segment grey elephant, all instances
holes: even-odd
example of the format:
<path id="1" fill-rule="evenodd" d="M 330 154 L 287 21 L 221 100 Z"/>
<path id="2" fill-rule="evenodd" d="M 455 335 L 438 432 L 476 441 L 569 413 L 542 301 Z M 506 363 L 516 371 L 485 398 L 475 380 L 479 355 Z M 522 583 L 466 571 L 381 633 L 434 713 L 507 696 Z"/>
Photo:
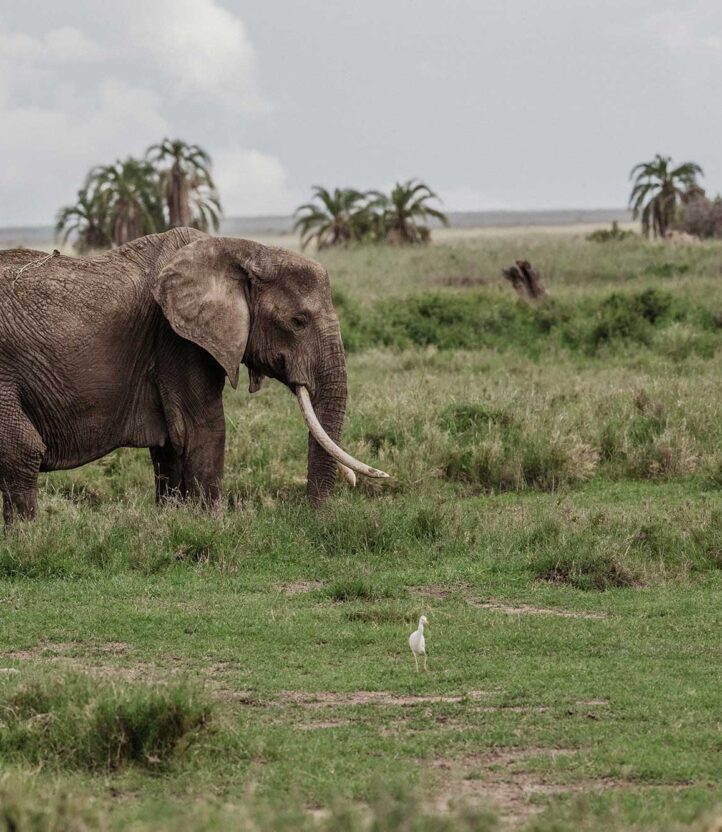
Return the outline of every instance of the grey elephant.
<path id="1" fill-rule="evenodd" d="M 149 447 L 159 503 L 174 494 L 212 504 L 221 500 L 224 463 L 225 426 L 222 397 L 226 376 L 235 389 L 241 362 L 248 368 L 251 394 L 259 389 L 265 376 L 280 380 L 296 394 L 309 429 L 307 492 L 312 504 L 323 503 L 333 489 L 337 465 L 350 480 L 354 471 L 379 479 L 387 475 L 352 458 L 338 446 L 346 405 L 346 373 L 343 347 L 326 271 L 319 264 L 290 252 L 241 239 L 211 237 L 194 229 L 182 228 L 140 239 L 102 255 L 82 259 L 22 250 L 0 251 L 0 479 L 5 521 L 36 516 L 38 472 L 78 467 L 119 447 Z"/>

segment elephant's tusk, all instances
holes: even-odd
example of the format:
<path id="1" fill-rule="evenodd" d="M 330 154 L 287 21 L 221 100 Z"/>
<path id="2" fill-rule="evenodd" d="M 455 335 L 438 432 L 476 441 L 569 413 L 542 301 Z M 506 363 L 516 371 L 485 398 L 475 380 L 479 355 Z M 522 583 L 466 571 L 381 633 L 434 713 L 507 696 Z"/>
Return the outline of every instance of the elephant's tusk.
<path id="1" fill-rule="evenodd" d="M 354 472 L 348 467 L 340 463 L 336 463 L 339 471 L 350 487 L 356 487 L 356 476 Z"/>
<path id="2" fill-rule="evenodd" d="M 359 461 L 338 446 L 328 435 L 323 428 L 316 415 L 311 402 L 309 394 L 306 388 L 299 385 L 296 389 L 296 393 L 302 413 L 311 434 L 318 444 L 340 464 L 367 477 L 384 479 L 390 477 L 387 473 L 371 467 Z"/>

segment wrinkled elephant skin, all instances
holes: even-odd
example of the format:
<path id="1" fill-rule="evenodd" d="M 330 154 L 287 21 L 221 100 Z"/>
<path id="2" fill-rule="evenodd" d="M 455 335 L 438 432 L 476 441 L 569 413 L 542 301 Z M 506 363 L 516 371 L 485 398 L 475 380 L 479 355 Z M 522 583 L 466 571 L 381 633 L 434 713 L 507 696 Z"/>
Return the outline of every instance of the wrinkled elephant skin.
<path id="1" fill-rule="evenodd" d="M 277 379 L 294 391 L 305 386 L 325 432 L 338 443 L 346 408 L 346 373 L 343 347 L 327 274 L 319 264 L 290 252 L 237 238 L 214 238 L 193 229 L 179 229 L 140 239 L 99 256 L 80 259 L 25 250 L 0 251 L 0 481 L 6 522 L 36 515 L 38 472 L 78 467 L 119 447 L 149 447 L 155 474 L 157 499 L 193 497 L 209 505 L 222 499 L 225 429 L 222 396 L 226 376 L 235 388 L 241 363 L 248 367 L 251 393 L 258 390 L 265 376 Z M 307 492 L 314 504 L 327 499 L 334 485 L 337 462 L 309 436 Z"/>

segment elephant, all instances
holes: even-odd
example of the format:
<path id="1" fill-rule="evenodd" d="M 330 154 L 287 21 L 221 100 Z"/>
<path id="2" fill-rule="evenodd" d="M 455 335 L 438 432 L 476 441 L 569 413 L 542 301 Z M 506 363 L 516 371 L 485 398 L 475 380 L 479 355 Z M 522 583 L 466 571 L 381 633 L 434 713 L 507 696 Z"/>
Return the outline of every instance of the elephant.
<path id="1" fill-rule="evenodd" d="M 226 378 L 236 389 L 241 363 L 248 368 L 250 394 L 259 390 L 265 377 L 278 379 L 296 395 L 309 430 L 306 495 L 315 507 L 323 503 L 333 490 L 337 467 L 353 482 L 356 473 L 383 479 L 388 475 L 353 458 L 338 446 L 348 397 L 345 356 L 327 272 L 321 265 L 295 253 L 243 239 L 214 237 L 189 227 L 147 236 L 94 257 L 80 258 L 22 250 L 0 251 L 0 486 L 5 524 L 37 514 L 37 481 L 39 472 L 76 468 L 121 447 L 150 448 L 157 502 L 186 497 L 211 507 L 222 500 L 225 430 L 222 396 Z"/>

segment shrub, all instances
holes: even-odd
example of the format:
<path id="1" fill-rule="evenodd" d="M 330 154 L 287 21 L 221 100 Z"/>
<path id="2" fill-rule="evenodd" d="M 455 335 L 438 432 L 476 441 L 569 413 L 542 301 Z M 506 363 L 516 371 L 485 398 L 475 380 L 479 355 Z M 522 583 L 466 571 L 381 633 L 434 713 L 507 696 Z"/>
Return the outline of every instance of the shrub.
<path id="1" fill-rule="evenodd" d="M 617 221 L 613 221 L 610 229 L 598 229 L 590 233 L 586 238 L 588 241 L 600 243 L 617 242 L 629 239 L 636 235 L 632 230 L 626 230 L 620 229 Z"/>
<path id="2" fill-rule="evenodd" d="M 326 593 L 329 598 L 334 601 L 340 603 L 359 600 L 366 601 L 374 601 L 386 596 L 386 593 L 375 586 L 366 577 L 353 577 L 337 581 L 329 587 Z"/>
<path id="3" fill-rule="evenodd" d="M 220 533 L 217 523 L 193 516 L 191 523 L 186 518 L 180 517 L 172 520 L 168 537 L 168 543 L 174 561 L 187 561 L 201 564 L 215 559 L 218 553 Z"/>
<path id="4" fill-rule="evenodd" d="M 100 771 L 116 769 L 129 764 L 151 767 L 167 764 L 193 740 L 209 719 L 210 709 L 185 687 L 165 688 L 150 688 L 127 684 L 121 687 L 101 684 L 87 676 L 67 676 L 59 680 L 55 677 L 22 684 L 7 694 L 2 704 L 4 726 L 0 738 L 0 751 L 6 756 L 16 756 L 31 764 L 54 763 L 68 767 Z"/>
<path id="5" fill-rule="evenodd" d="M 486 438 L 478 438 L 465 445 L 459 445 L 450 451 L 444 470 L 445 479 L 455 482 L 466 483 L 484 492 L 505 491 L 517 491 L 529 489 L 552 491 L 564 486 L 585 481 L 593 476 L 598 460 L 598 453 L 594 448 L 573 435 L 524 433 L 518 428 Z"/>
<path id="6" fill-rule="evenodd" d="M 536 579 L 557 583 L 567 584 L 581 590 L 593 590 L 602 591 L 614 588 L 631 587 L 639 582 L 633 573 L 614 555 L 604 553 L 595 548 L 572 552 L 562 550 L 553 554 L 545 554 L 537 559 L 533 567 Z"/>
<path id="7" fill-rule="evenodd" d="M 722 569 L 722 511 L 717 510 L 713 512 L 708 523 L 694 528 L 691 533 L 696 557 L 695 568 L 700 571 L 707 569 Z"/>
<path id="8" fill-rule="evenodd" d="M 444 410 L 441 416 L 441 425 L 454 436 L 469 432 L 475 432 L 477 428 L 483 428 L 492 425 L 499 425 L 503 427 L 510 427 L 513 422 L 513 416 L 503 411 L 492 410 L 481 404 L 467 403 L 468 404 L 451 405 Z"/>
<path id="9" fill-rule="evenodd" d="M 592 353 L 604 345 L 620 340 L 625 340 L 648 345 L 652 336 L 651 328 L 671 318 L 674 307 L 674 299 L 671 294 L 655 289 L 650 289 L 631 295 L 614 293 L 601 303 L 596 320 L 592 327 L 587 340 Z"/>
<path id="10" fill-rule="evenodd" d="M 657 277 L 667 278 L 688 273 L 691 268 L 690 264 L 686 263 L 665 262 L 647 264 L 644 269 L 644 274 Z"/>
<path id="11" fill-rule="evenodd" d="M 442 350 L 519 349 L 530 359 L 536 359 L 546 354 L 551 347 L 561 344 L 568 349 L 594 355 L 603 347 L 630 344 L 652 347 L 656 331 L 678 322 L 685 322 L 691 327 L 674 350 L 681 354 L 686 348 L 685 343 L 702 329 L 712 334 L 712 338 L 706 337 L 691 351 L 709 356 L 719 329 L 714 315 L 707 310 L 678 300 L 669 292 L 653 288 L 635 293 L 615 292 L 604 299 L 586 298 L 582 301 L 562 303 L 552 298 L 533 305 L 474 289 L 463 295 L 456 293 L 425 293 L 403 299 L 383 300 L 362 313 L 345 300 L 340 303 L 339 312 L 344 340 L 349 351 L 379 346 L 401 348 L 432 346 Z M 681 271 L 684 263 L 674 267 Z"/>
<path id="12" fill-rule="evenodd" d="M 107 829 L 107 825 L 102 821 L 97 804 L 87 795 L 74 793 L 70 794 L 59 784 L 50 789 L 38 785 L 36 777 L 15 775 L 5 772 L 0 782 L 0 832 L 88 832 Z"/>

